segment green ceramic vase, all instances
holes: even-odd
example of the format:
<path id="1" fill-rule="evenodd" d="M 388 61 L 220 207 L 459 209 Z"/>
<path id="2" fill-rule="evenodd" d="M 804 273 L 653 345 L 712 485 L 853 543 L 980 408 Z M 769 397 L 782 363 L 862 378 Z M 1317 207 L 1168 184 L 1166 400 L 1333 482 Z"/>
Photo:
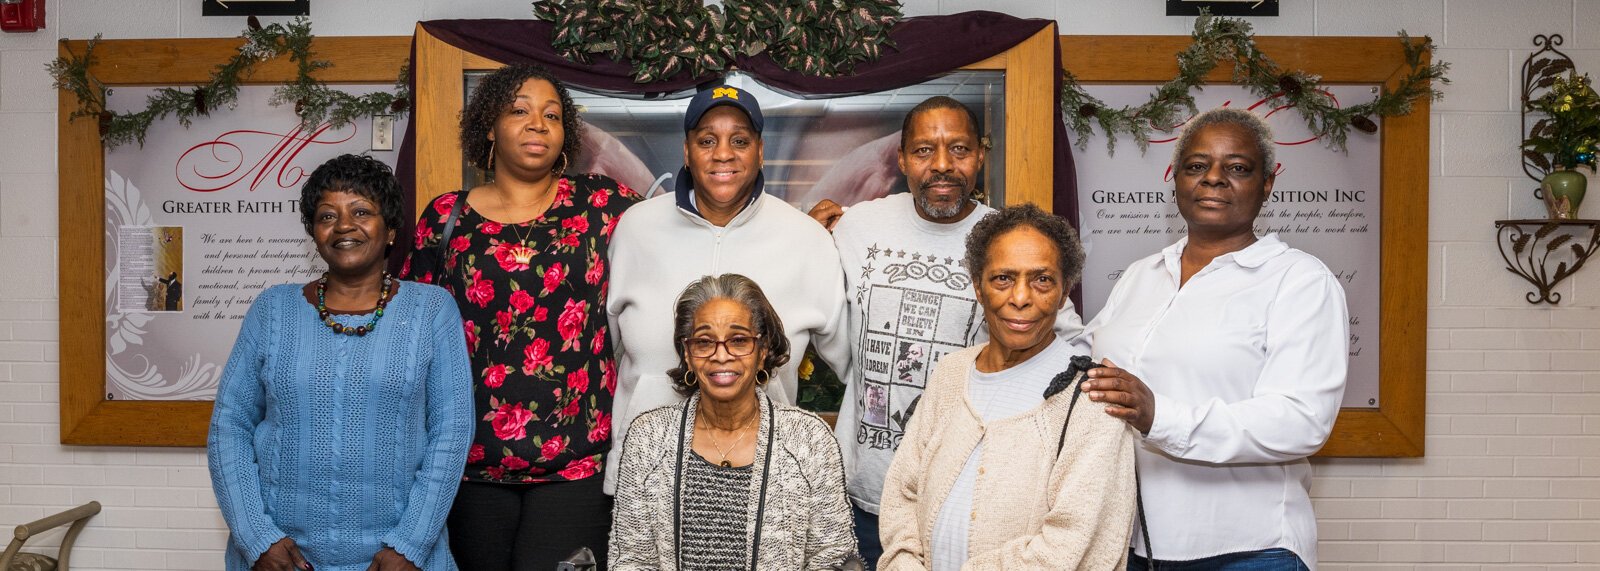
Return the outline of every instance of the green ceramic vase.
<path id="1" fill-rule="evenodd" d="M 1551 219 L 1575 219 L 1580 205 L 1586 193 L 1586 178 L 1583 174 L 1573 170 L 1558 170 L 1547 175 L 1541 183 L 1541 188 Z"/>

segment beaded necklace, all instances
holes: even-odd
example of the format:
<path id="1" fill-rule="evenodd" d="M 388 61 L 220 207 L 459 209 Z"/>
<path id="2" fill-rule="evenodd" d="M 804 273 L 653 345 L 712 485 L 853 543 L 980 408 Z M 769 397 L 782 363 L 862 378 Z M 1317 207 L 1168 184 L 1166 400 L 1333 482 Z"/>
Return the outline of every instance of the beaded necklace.
<path id="1" fill-rule="evenodd" d="M 364 325 L 353 327 L 345 326 L 333 320 L 325 301 L 325 294 L 328 279 L 326 273 L 319 279 L 316 290 L 318 303 L 316 308 L 320 319 L 336 334 L 362 336 L 374 330 L 377 323 L 384 313 L 385 308 L 388 302 L 393 278 L 388 272 L 383 272 L 382 277 L 382 284 L 374 316 Z"/>

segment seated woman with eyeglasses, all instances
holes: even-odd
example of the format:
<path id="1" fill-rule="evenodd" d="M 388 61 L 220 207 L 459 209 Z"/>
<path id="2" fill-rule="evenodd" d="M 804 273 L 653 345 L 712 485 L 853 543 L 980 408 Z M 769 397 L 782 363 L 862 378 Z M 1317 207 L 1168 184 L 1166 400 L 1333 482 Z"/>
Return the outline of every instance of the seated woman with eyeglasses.
<path id="1" fill-rule="evenodd" d="M 851 511 L 845 495 L 841 452 L 827 425 L 814 414 L 795 407 L 777 404 L 759 390 L 789 358 L 789 347 L 780 318 L 757 284 L 740 274 L 725 274 L 692 282 L 676 300 L 674 328 L 679 365 L 668 373 L 680 393 L 688 397 L 684 403 L 660 407 L 638 416 L 625 436 L 619 469 L 610 556 L 612 571 L 640 569 L 828 569 L 856 553 Z"/>

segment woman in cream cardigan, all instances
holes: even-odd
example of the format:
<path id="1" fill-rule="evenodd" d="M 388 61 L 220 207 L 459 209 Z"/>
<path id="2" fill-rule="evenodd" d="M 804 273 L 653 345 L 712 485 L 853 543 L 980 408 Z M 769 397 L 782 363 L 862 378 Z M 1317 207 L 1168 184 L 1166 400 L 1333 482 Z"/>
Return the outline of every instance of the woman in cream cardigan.
<path id="1" fill-rule="evenodd" d="M 989 213 L 969 234 L 966 257 L 990 334 L 989 343 L 951 353 L 939 360 L 886 477 L 879 521 L 885 552 L 878 566 L 882 571 L 1024 569 L 1105 570 L 1124 568 L 1135 503 L 1133 433 L 1073 388 L 1089 364 L 1085 357 L 1069 367 L 1073 355 L 1087 352 L 1054 335 L 1053 320 L 1082 269 L 1083 253 L 1074 233 L 1064 221 L 1028 204 Z"/>
<path id="2" fill-rule="evenodd" d="M 668 373 L 685 402 L 656 408 L 639 416 L 623 441 L 610 555 L 612 571 L 700 569 L 829 570 L 856 552 L 850 507 L 845 495 L 841 452 L 827 425 L 813 413 L 776 403 L 760 389 L 788 359 L 788 342 L 777 313 L 753 280 L 736 274 L 703 277 L 686 288 L 675 303 L 674 338 L 680 364 Z"/>

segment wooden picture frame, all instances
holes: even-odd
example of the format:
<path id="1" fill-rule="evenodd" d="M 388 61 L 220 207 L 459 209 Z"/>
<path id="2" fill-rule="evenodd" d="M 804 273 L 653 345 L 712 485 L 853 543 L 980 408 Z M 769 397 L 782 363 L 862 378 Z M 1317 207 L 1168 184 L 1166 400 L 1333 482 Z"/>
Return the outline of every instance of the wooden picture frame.
<path id="1" fill-rule="evenodd" d="M 1007 145 L 1005 172 L 1006 203 L 1033 203 L 1049 210 L 1053 202 L 1053 161 L 1054 65 L 1055 26 L 1051 25 L 1007 51 L 961 69 L 966 70 L 996 70 L 1004 72 Z M 464 104 L 464 74 L 497 69 L 505 64 L 467 52 L 431 35 L 421 24 L 416 29 L 416 83 L 414 95 L 417 115 L 415 124 L 417 211 L 425 210 L 432 198 L 460 187 L 463 176 L 457 117 Z"/>
<path id="2" fill-rule="evenodd" d="M 202 16 L 302 16 L 309 15 L 309 0 L 247 0 L 243 1 L 233 0 L 226 2 L 222 0 L 203 0 L 202 5 Z"/>
<path id="3" fill-rule="evenodd" d="M 58 96 L 58 169 L 60 185 L 59 227 L 83 230 L 84 239 L 62 239 L 58 248 L 60 329 L 71 332 L 60 339 L 60 440 L 65 445 L 204 446 L 212 409 L 211 401 L 108 401 L 106 389 L 105 248 L 105 153 L 95 117 L 70 118 L 80 105 L 75 94 L 62 90 Z M 159 40 L 103 40 L 95 46 L 96 63 L 89 72 L 107 87 L 151 85 L 194 85 L 208 82 L 215 67 L 235 55 L 243 39 L 167 39 Z M 326 37 L 312 41 L 317 57 L 334 63 L 332 67 L 318 72 L 317 78 L 332 84 L 391 84 L 409 55 L 410 37 Z M 286 57 L 262 63 L 244 83 L 276 85 L 295 78 L 295 65 Z M 58 52 L 63 56 L 85 53 L 85 41 L 62 41 Z"/>
<path id="4" fill-rule="evenodd" d="M 1425 452 L 1426 328 L 1430 101 L 1421 100 L 1408 115 L 1382 119 L 1382 222 L 1380 318 L 1379 407 L 1342 409 L 1330 439 L 1317 456 L 1327 457 L 1421 457 Z M 1303 69 L 1320 75 L 1328 83 L 1397 85 L 1407 71 L 1402 45 L 1395 38 L 1340 37 L 1256 37 L 1260 50 L 1285 69 Z M 1060 36 L 1063 66 L 1084 83 L 1164 83 L 1177 75 L 1175 55 L 1193 42 L 1185 36 Z M 1206 81 L 1223 83 L 1231 81 L 1232 67 L 1224 64 L 1210 74 Z"/>

